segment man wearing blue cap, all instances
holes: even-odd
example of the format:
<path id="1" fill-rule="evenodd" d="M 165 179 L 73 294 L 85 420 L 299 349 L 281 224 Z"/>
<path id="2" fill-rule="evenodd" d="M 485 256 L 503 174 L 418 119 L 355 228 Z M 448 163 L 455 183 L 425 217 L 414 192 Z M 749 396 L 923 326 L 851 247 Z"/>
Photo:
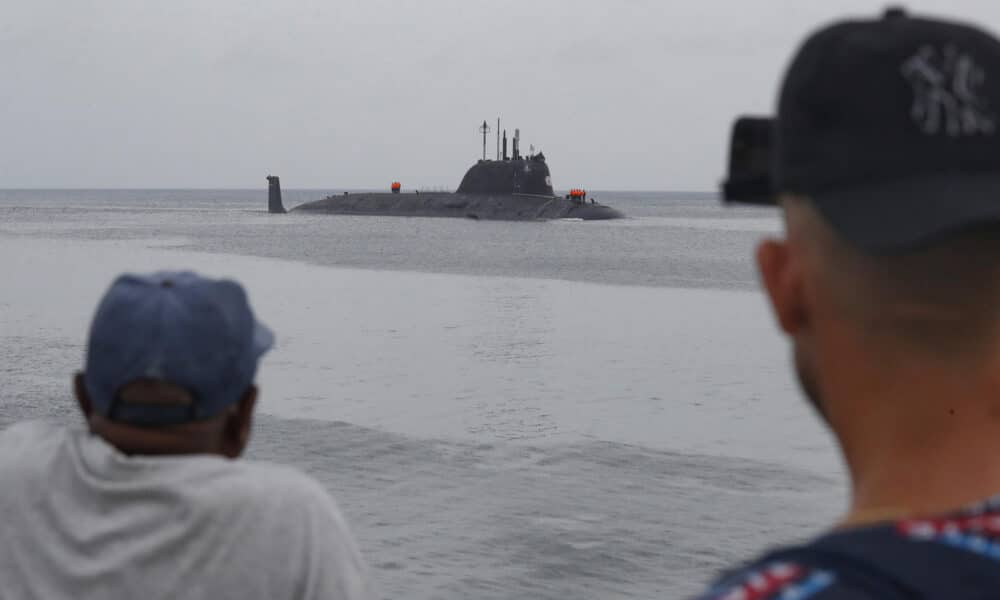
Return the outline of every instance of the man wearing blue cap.
<path id="1" fill-rule="evenodd" d="M 0 596 L 15 598 L 370 598 L 371 590 L 358 549 L 335 503 L 317 482 L 288 467 L 237 460 L 247 444 L 257 390 L 253 382 L 260 357 L 273 345 L 273 334 L 255 319 L 242 287 L 233 281 L 207 279 L 190 272 L 162 272 L 147 276 L 123 275 L 114 282 L 99 305 L 90 330 L 85 371 L 75 377 L 75 391 L 90 430 L 63 429 L 37 421 L 15 425 L 0 435 Z"/>
<path id="2" fill-rule="evenodd" d="M 810 36 L 793 59 L 782 86 L 775 120 L 744 120 L 734 130 L 733 165 L 755 165 L 746 169 L 734 168 L 725 190 L 728 201 L 777 201 L 784 215 L 786 236 L 761 242 L 755 257 L 777 324 L 792 342 L 794 364 L 804 393 L 837 438 L 850 478 L 851 498 L 847 513 L 832 530 L 804 544 L 776 549 L 722 578 L 703 598 L 710 600 L 974 600 L 1000 596 L 1000 40 L 973 25 L 910 16 L 893 8 L 877 19 L 836 22 Z"/>

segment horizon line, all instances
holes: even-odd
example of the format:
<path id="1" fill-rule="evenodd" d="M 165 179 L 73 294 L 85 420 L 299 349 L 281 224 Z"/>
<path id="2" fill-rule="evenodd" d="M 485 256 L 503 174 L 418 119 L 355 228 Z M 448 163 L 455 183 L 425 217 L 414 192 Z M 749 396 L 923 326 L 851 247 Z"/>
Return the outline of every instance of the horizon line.
<path id="1" fill-rule="evenodd" d="M 266 192 L 266 186 L 256 187 L 91 187 L 77 187 L 0 187 L 0 191 L 261 191 Z M 717 194 L 719 190 L 665 189 L 636 188 L 592 188 L 587 194 L 602 192 L 667 193 Z M 367 192 L 381 190 L 385 186 L 375 187 L 283 187 L 282 190 L 311 191 L 345 190 L 350 191 L 354 190 Z M 422 191 L 430 188 L 413 187 L 409 189 Z"/>

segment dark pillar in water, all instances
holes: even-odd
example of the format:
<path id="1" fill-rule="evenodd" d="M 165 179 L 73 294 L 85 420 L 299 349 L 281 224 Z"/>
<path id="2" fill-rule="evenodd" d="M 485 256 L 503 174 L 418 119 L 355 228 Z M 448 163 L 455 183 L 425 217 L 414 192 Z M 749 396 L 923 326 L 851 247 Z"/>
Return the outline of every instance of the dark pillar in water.
<path id="1" fill-rule="evenodd" d="M 280 181 L 278 176 L 267 175 L 267 180 L 269 184 L 268 195 L 268 205 L 269 213 L 276 214 L 283 214 L 287 212 L 283 206 L 281 195 Z"/>

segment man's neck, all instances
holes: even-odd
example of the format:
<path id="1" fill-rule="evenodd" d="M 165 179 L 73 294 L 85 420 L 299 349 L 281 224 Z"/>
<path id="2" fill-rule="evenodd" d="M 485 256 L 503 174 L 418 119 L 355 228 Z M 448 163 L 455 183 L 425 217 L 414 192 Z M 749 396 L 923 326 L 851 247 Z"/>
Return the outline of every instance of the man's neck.
<path id="1" fill-rule="evenodd" d="M 125 455 L 179 455 L 202 454 L 223 454 L 219 446 L 217 426 L 214 422 L 191 424 L 159 428 L 145 428 L 114 422 L 99 416 L 92 416 L 89 422 L 91 433 L 100 437 Z"/>
<path id="2" fill-rule="evenodd" d="M 862 466 L 851 467 L 853 488 L 851 508 L 844 521 L 852 525 L 920 516 L 936 515 L 954 511 L 986 498 L 1000 493 L 1000 465 L 997 460 L 1000 450 L 994 440 L 984 443 L 971 438 L 959 439 L 929 441 L 923 452 L 888 452 L 864 461 Z"/>
<path id="3" fill-rule="evenodd" d="M 846 521 L 852 524 L 950 512 L 1000 492 L 1000 380 L 992 373 L 956 372 L 941 365 L 914 366 L 899 369 L 871 370 L 862 377 L 852 377 L 857 384 L 849 397 L 836 397 L 830 405 L 844 408 L 830 418 L 844 450 L 853 485 L 852 504 Z"/>

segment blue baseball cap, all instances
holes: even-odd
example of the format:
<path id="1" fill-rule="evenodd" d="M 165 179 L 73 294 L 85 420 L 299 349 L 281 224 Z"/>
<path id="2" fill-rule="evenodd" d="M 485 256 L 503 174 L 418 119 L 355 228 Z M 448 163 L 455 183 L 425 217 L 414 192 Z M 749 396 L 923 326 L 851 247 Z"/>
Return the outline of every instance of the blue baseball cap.
<path id="1" fill-rule="evenodd" d="M 116 421 L 149 426 L 174 424 L 211 418 L 237 402 L 254 380 L 259 358 L 273 346 L 274 334 L 254 317 L 243 288 L 234 281 L 208 279 L 192 272 L 159 272 L 148 275 L 124 274 L 116 279 L 102 298 L 90 328 L 83 380 L 93 408 L 97 413 Z M 124 386 L 139 379 L 169 382 L 188 391 L 192 399 L 191 405 L 144 404 L 136 402 L 121 403 L 118 394 Z"/>

